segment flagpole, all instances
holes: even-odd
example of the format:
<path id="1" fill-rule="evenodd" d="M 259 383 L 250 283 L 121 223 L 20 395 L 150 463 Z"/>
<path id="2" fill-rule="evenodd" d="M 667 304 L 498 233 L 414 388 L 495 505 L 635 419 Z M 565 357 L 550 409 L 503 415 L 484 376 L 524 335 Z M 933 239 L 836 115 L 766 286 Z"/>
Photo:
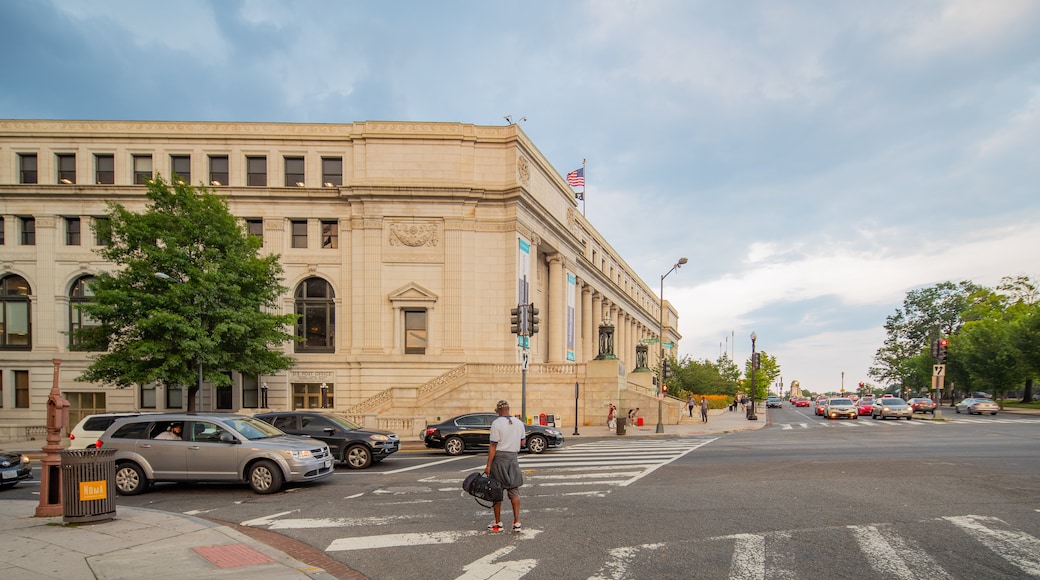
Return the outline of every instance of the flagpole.
<path id="1" fill-rule="evenodd" d="M 583 208 L 582 212 L 584 218 L 586 214 L 585 210 L 586 198 L 586 187 L 585 183 L 588 181 L 583 181 L 582 188 L 582 204 Z M 586 160 L 587 159 L 583 158 L 582 166 L 583 172 L 584 177 L 585 175 L 585 180 L 587 180 L 586 164 Z"/>

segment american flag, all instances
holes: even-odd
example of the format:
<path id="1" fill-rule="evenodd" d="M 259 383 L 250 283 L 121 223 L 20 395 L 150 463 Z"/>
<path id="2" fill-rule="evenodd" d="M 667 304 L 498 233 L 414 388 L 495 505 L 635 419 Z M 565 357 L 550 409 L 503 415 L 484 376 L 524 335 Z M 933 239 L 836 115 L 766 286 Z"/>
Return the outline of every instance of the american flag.
<path id="1" fill-rule="evenodd" d="M 568 183 L 571 187 L 585 187 L 584 174 L 584 168 L 580 168 L 567 173 L 566 179 Z"/>

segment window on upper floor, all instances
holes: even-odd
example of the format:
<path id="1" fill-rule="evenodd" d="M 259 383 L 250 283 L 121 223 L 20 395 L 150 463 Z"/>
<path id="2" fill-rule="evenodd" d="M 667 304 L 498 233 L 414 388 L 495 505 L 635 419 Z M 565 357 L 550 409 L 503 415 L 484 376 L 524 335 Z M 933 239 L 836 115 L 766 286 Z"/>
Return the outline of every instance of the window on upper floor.
<path id="1" fill-rule="evenodd" d="M 284 157 L 285 187 L 303 187 L 305 184 L 305 172 L 304 157 Z"/>
<path id="2" fill-rule="evenodd" d="M 114 154 L 94 154 L 95 168 L 95 184 L 115 184 Z"/>
<path id="3" fill-rule="evenodd" d="M 13 370 L 15 386 L 15 408 L 29 409 L 30 404 L 29 371 L 25 370 Z"/>
<path id="4" fill-rule="evenodd" d="M 75 335 L 78 330 L 90 327 L 96 327 L 99 323 L 81 310 L 80 305 L 94 301 L 94 295 L 89 285 L 94 280 L 93 276 L 88 275 L 78 278 L 72 285 L 69 296 L 69 345 L 71 350 L 83 350 L 82 340 Z"/>
<path id="5" fill-rule="evenodd" d="M 81 244 L 81 217 L 65 217 L 65 238 L 66 245 L 73 246 L 77 246 Z"/>
<path id="6" fill-rule="evenodd" d="M 191 178 L 191 155 L 170 155 L 171 175 L 171 181 L 175 182 L 178 180 L 184 184 L 189 185 L 192 183 Z"/>
<path id="7" fill-rule="evenodd" d="M 145 185 L 149 183 L 153 176 L 153 160 L 151 155 L 133 155 L 132 159 L 134 179 L 134 184 L 139 185 Z"/>
<path id="8" fill-rule="evenodd" d="M 322 249 L 338 249 L 338 222 L 335 220 L 322 220 L 321 224 L 322 230 Z"/>
<path id="9" fill-rule="evenodd" d="M 0 349 L 27 350 L 31 348 L 30 288 L 25 279 L 17 275 L 9 275 L 0 279 Z"/>
<path id="10" fill-rule="evenodd" d="M 4 216 L 0 215 L 0 245 L 5 245 L 5 220 Z"/>
<path id="11" fill-rule="evenodd" d="M 341 186 L 343 182 L 343 163 L 341 157 L 322 157 L 322 182 L 325 187 Z"/>
<path id="12" fill-rule="evenodd" d="M 295 343 L 297 352 L 334 352 L 335 326 L 335 313 L 334 292 L 330 284 L 325 279 L 314 277 L 305 280 L 298 285 L 295 292 L 295 312 L 298 317 L 297 334 L 302 340 Z"/>
<path id="13" fill-rule="evenodd" d="M 427 345 L 428 334 L 427 323 L 427 311 L 424 309 L 407 309 L 403 310 L 404 320 L 405 335 L 404 340 L 405 354 L 425 354 Z"/>
<path id="14" fill-rule="evenodd" d="M 76 184 L 76 154 L 56 154 L 57 172 L 57 182 L 63 184 Z"/>
<path id="15" fill-rule="evenodd" d="M 307 248 L 308 245 L 307 234 L 308 225 L 307 220 L 290 220 L 291 232 L 291 248 Z"/>
<path id="16" fill-rule="evenodd" d="M 264 232 L 263 223 L 263 219 L 245 219 L 248 234 L 259 238 L 263 241 Z"/>
<path id="17" fill-rule="evenodd" d="M 19 183 L 24 184 L 34 184 L 38 183 L 38 155 L 34 153 L 18 154 L 19 164 Z"/>
<path id="18" fill-rule="evenodd" d="M 223 156 L 218 156 L 211 155 L 209 158 L 209 177 L 211 186 L 225 186 L 229 184 L 229 157 L 225 155 Z"/>
<path id="19" fill-rule="evenodd" d="M 109 217 L 93 217 L 94 229 L 94 242 L 96 246 L 108 246 L 111 241 L 111 223 Z"/>
<path id="20" fill-rule="evenodd" d="M 20 217 L 21 233 L 21 245 L 36 245 L 36 240 L 35 217 Z"/>
<path id="21" fill-rule="evenodd" d="M 264 156 L 249 156 L 246 158 L 247 168 L 247 186 L 252 186 L 263 187 L 267 186 L 267 158 Z"/>

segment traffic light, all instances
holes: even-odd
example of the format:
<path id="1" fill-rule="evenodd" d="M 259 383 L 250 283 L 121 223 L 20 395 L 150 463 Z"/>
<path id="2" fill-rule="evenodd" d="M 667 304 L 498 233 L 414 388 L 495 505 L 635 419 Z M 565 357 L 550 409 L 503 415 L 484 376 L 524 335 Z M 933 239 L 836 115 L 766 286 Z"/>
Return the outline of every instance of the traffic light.
<path id="1" fill-rule="evenodd" d="M 533 303 L 528 306 L 529 315 L 528 320 L 529 335 L 533 335 L 538 333 L 540 320 L 538 316 L 539 310 Z"/>
<path id="2" fill-rule="evenodd" d="M 931 343 L 931 354 L 932 358 L 939 358 L 939 339 L 934 339 Z"/>
<path id="3" fill-rule="evenodd" d="M 522 333 L 521 318 L 521 310 L 518 306 L 510 309 L 510 315 L 511 333 L 519 335 L 523 334 Z"/>
<path id="4" fill-rule="evenodd" d="M 662 383 L 666 381 L 670 378 L 670 370 L 667 361 L 662 362 L 661 375 Z"/>
<path id="5" fill-rule="evenodd" d="M 946 339 L 942 339 L 938 341 L 938 360 L 939 364 L 945 364 L 947 357 L 947 350 L 949 341 Z"/>

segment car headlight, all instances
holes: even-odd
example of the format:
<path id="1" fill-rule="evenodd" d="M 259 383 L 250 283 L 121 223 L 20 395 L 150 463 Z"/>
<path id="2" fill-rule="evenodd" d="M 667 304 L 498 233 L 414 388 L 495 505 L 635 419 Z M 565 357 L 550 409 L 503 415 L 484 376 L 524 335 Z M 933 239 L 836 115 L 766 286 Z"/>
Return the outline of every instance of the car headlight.
<path id="1" fill-rule="evenodd" d="M 559 431 L 552 429 L 548 429 L 547 428 L 546 433 L 555 437 L 555 436 L 559 436 L 561 435 L 560 431 Z"/>
<path id="2" fill-rule="evenodd" d="M 21 457 L 21 464 L 26 465 L 30 463 L 30 459 L 28 455 L 23 454 Z"/>
<path id="3" fill-rule="evenodd" d="M 369 436 L 370 439 L 376 441 L 385 441 L 389 440 L 389 437 L 385 435 L 379 434 L 373 434 Z"/>
<path id="4" fill-rule="evenodd" d="M 288 456 L 298 459 L 313 458 L 313 453 L 309 450 L 290 450 L 286 452 Z"/>

